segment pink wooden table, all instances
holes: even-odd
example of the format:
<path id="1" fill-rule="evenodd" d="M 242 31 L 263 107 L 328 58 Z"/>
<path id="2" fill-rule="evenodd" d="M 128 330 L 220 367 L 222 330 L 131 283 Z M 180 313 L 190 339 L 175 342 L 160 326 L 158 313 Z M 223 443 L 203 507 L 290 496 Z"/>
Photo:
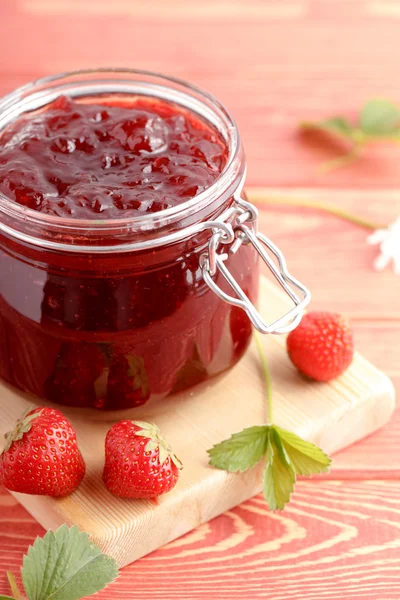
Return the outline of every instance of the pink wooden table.
<path id="1" fill-rule="evenodd" d="M 329 116 L 338 111 L 352 116 L 367 98 L 384 95 L 400 102 L 399 54 L 400 4 L 394 0 L 187 0 L 141 2 L 140 0 L 2 0 L 0 7 L 0 94 L 33 78 L 55 72 L 98 65 L 136 67 L 169 73 L 192 81 L 214 93 L 235 115 L 244 139 L 249 165 L 248 185 L 272 187 L 271 194 L 302 196 L 324 199 L 380 222 L 389 222 L 400 214 L 400 148 L 376 147 L 351 167 L 320 176 L 315 169 L 321 161 L 337 155 L 338 147 L 305 140 L 295 131 L 300 120 Z M 266 598 L 272 600 L 396 599 L 400 598 L 400 411 L 382 431 L 336 456 L 330 476 L 299 483 L 292 504 L 281 514 L 270 514 L 259 496 L 123 570 L 118 581 L 97 597 L 105 599 L 163 598 L 196 599 Z M 261 228 L 284 249 L 293 272 L 313 290 L 313 308 L 342 311 L 352 317 L 358 348 L 387 373 L 400 390 L 400 280 L 389 271 L 377 275 L 370 269 L 376 250 L 365 245 L 366 231 L 322 213 L 263 207 Z M 5 490 L 0 490 L 0 593 L 8 592 L 4 571 L 9 567 L 17 571 L 29 543 L 44 532 Z"/>

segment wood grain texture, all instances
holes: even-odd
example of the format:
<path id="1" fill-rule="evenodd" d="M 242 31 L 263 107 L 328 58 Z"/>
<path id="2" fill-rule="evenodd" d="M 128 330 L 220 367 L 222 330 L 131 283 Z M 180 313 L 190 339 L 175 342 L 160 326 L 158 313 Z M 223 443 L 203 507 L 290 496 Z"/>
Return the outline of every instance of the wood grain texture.
<path id="1" fill-rule="evenodd" d="M 334 157 L 344 148 L 318 139 L 298 136 L 298 123 L 304 119 L 324 118 L 340 112 L 352 117 L 367 98 L 381 95 L 400 101 L 398 58 L 400 17 L 399 0 L 231 0 L 172 0 L 168 15 L 163 0 L 151 0 L 147 14 L 138 0 L 88 0 L 58 8 L 59 1 L 1 0 L 0 9 L 0 95 L 36 77 L 74 68 L 117 65 L 154 69 L 191 80 L 218 96 L 236 117 L 245 144 L 249 166 L 248 184 L 276 188 L 285 195 L 291 187 L 330 200 L 366 216 L 391 220 L 400 213 L 400 149 L 378 145 L 352 166 L 323 176 L 316 170 L 321 161 Z M 336 455 L 332 477 L 347 481 L 300 482 L 296 489 L 304 496 L 303 514 L 289 517 L 307 530 L 302 541 L 289 537 L 266 549 L 266 524 L 275 523 L 272 516 L 236 509 L 182 538 L 183 548 L 162 549 L 124 569 L 118 582 L 99 596 L 103 600 L 168 597 L 186 600 L 197 598 L 265 598 L 275 600 L 279 590 L 283 599 L 348 600 L 399 598 L 398 512 L 392 510 L 399 504 L 400 408 L 382 431 Z M 366 232 L 330 217 L 306 211 L 263 209 L 261 229 L 283 247 L 294 270 L 313 289 L 313 308 L 340 310 L 352 316 L 357 342 L 367 358 L 389 373 L 400 393 L 398 322 L 399 279 L 389 272 L 377 274 L 371 270 L 374 250 L 365 246 Z M 17 569 L 28 544 L 43 531 L 7 492 L 0 493 L 0 593 L 9 591 L 2 573 L 9 565 Z M 348 541 L 339 538 L 319 544 L 321 532 L 329 532 L 331 526 L 319 517 L 336 522 L 336 531 L 351 529 L 355 536 Z M 220 570 L 203 573 L 203 560 L 224 555 Z M 334 501 L 324 502 L 325 490 L 336 489 Z M 303 592 L 294 586 L 299 579 L 307 587 Z M 232 583 L 228 591 L 220 586 L 227 578 Z M 380 481 L 351 481 L 366 476 Z"/>
<path id="2" fill-rule="evenodd" d="M 229 373 L 188 392 L 184 392 L 163 402 L 113 414 L 91 410 L 63 409 L 74 425 L 87 466 L 86 477 L 76 492 L 64 499 L 57 499 L 14 494 L 24 507 L 46 528 L 56 528 L 65 522 L 88 532 L 103 551 L 115 557 L 122 567 L 237 505 L 260 491 L 262 487 L 262 464 L 249 472 L 232 475 L 208 466 L 207 449 L 245 427 L 265 423 L 265 401 L 258 355 L 254 343 L 239 364 Z M 270 365 L 275 403 L 275 423 L 317 444 L 331 454 L 374 432 L 388 422 L 394 408 L 394 392 L 390 379 L 357 354 L 349 369 L 338 380 L 325 384 L 311 382 L 300 376 L 287 358 L 284 336 L 266 336 L 263 341 Z M 178 456 L 182 457 L 185 467 L 174 490 L 156 501 L 127 501 L 116 498 L 107 491 L 101 479 L 104 457 L 104 439 L 113 419 L 134 418 L 157 423 Z M 35 399 L 19 393 L 4 384 L 0 384 L 0 391 L 3 401 L 0 407 L 0 433 L 4 434 Z M 283 315 L 291 306 L 291 301 L 273 284 L 262 278 L 259 305 L 261 314 L 268 314 L 272 320 Z"/>
<path id="3" fill-rule="evenodd" d="M 269 513 L 261 495 L 254 498 L 122 570 L 117 582 L 95 597 L 100 600 L 171 599 L 188 600 L 262 598 L 270 600 L 376 600 L 380 599 L 397 600 L 400 596 L 400 545 L 399 526 L 400 483 L 392 481 L 302 481 L 297 484 L 293 503 L 282 513 Z M 4 573 L 6 567 L 18 572 L 23 554 L 36 535 L 43 535 L 44 531 L 11 496 L 0 489 L 0 543 L 0 594 L 8 591 Z"/>

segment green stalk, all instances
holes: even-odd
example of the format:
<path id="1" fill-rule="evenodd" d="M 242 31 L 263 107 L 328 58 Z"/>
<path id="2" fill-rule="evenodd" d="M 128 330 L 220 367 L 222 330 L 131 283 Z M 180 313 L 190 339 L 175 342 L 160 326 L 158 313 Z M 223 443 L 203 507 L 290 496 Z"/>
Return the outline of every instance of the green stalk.
<path id="1" fill-rule="evenodd" d="M 265 388 L 265 395 L 267 410 L 267 424 L 272 426 L 273 422 L 273 405 L 272 390 L 271 379 L 267 360 L 265 351 L 260 339 L 259 335 L 255 332 L 254 337 L 259 355 L 263 371 Z"/>
<path id="2" fill-rule="evenodd" d="M 364 228 L 372 230 L 381 229 L 386 229 L 388 225 L 371 221 L 353 214 L 332 204 L 305 198 L 276 197 L 260 196 L 257 193 L 252 196 L 251 189 L 249 195 L 255 203 L 282 206 L 294 206 L 302 208 L 308 208 L 325 212 L 333 215 Z"/>
<path id="3" fill-rule="evenodd" d="M 346 166 L 351 163 L 358 158 L 359 154 L 358 150 L 355 149 L 347 154 L 343 155 L 331 160 L 323 162 L 319 165 L 318 170 L 322 173 L 326 173 L 340 168 Z"/>
<path id="4" fill-rule="evenodd" d="M 11 571 L 7 571 L 7 576 L 11 591 L 16 600 L 24 600 L 24 597 L 19 589 L 14 575 Z"/>

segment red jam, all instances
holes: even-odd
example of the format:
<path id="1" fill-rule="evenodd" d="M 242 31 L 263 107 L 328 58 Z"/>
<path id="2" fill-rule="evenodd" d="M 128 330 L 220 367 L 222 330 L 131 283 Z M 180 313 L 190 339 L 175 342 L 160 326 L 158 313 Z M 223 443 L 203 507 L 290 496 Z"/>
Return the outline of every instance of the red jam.
<path id="1" fill-rule="evenodd" d="M 82 219 L 113 219 L 161 211 L 186 201 L 209 187 L 219 175 L 227 161 L 227 147 L 215 130 L 192 114 L 165 102 L 139 98 L 128 106 L 110 106 L 77 102 L 62 96 L 43 112 L 18 121 L 4 132 L 0 140 L 0 192 L 20 204 L 45 214 Z"/>
<path id="2" fill-rule="evenodd" d="M 187 388 L 229 368 L 242 356 L 250 340 L 251 327 L 245 312 L 219 299 L 203 281 L 199 260 L 206 247 L 209 233 L 166 246 L 128 253 L 111 252 L 106 254 L 61 252 L 37 247 L 2 234 L 0 260 L 0 374 L 3 379 L 23 390 L 62 404 L 107 409 L 129 408 L 143 404 L 151 397 L 162 397 Z M 46 109 L 22 118 L 7 128 L 0 138 L 0 192 L 15 202 L 45 214 L 78 219 L 119 219 L 159 212 L 184 202 L 211 186 L 227 163 L 228 149 L 217 131 L 192 113 L 167 102 L 138 98 L 125 105 L 76 102 L 62 96 Z M 257 260 L 252 247 L 244 246 L 228 260 L 229 269 L 251 299 L 255 301 L 257 290 Z M 217 283 L 224 288 L 223 280 L 218 274 Z"/>

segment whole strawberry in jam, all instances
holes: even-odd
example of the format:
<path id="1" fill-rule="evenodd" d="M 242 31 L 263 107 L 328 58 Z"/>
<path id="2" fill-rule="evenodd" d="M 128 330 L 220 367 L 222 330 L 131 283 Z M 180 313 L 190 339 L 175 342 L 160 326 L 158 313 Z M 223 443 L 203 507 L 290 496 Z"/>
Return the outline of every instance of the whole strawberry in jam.
<path id="1" fill-rule="evenodd" d="M 109 491 L 118 496 L 126 498 L 153 498 L 170 491 L 176 485 L 182 464 L 172 452 L 171 448 L 163 438 L 159 429 L 156 425 L 147 422 L 124 420 L 114 425 L 107 434 L 105 445 L 105 465 L 103 475 L 103 479 Z"/>
<path id="2" fill-rule="evenodd" d="M 77 343 L 68 342 L 63 344 L 60 351 L 52 372 L 45 384 L 45 391 L 47 398 L 56 403 L 74 406 L 95 406 L 98 401 L 96 386 L 98 379 L 101 375 L 106 365 L 106 360 L 98 344 L 91 344 L 83 342 Z"/>
<path id="3" fill-rule="evenodd" d="M 145 369 L 143 358 L 130 354 L 125 355 L 119 354 L 114 354 L 111 359 L 109 369 L 107 387 L 107 398 L 105 408 L 109 406 L 114 410 L 118 410 L 142 405 L 147 401 L 150 395 L 150 388 L 147 373 Z"/>
<path id="4" fill-rule="evenodd" d="M 248 345 L 251 338 L 252 330 L 252 325 L 246 313 L 240 307 L 232 306 L 230 314 L 230 328 L 233 344 L 233 350 L 235 358 L 239 358 L 241 356 Z M 246 295 L 248 295 L 246 291 Z"/>
<path id="5" fill-rule="evenodd" d="M 299 326 L 287 336 L 287 348 L 290 359 L 300 372 L 308 377 L 318 381 L 329 381 L 341 375 L 350 365 L 353 359 L 354 351 L 353 335 L 350 326 L 342 315 L 328 312 L 310 312 L 304 316 Z"/>
<path id="6" fill-rule="evenodd" d="M 0 482 L 9 490 L 21 493 L 59 497 L 68 495 L 77 488 L 85 474 L 85 464 L 77 444 L 76 434 L 70 422 L 57 410 L 50 408 L 37 408 L 24 415 L 17 423 L 13 431 L 6 435 L 6 445 L 0 457 Z"/>

